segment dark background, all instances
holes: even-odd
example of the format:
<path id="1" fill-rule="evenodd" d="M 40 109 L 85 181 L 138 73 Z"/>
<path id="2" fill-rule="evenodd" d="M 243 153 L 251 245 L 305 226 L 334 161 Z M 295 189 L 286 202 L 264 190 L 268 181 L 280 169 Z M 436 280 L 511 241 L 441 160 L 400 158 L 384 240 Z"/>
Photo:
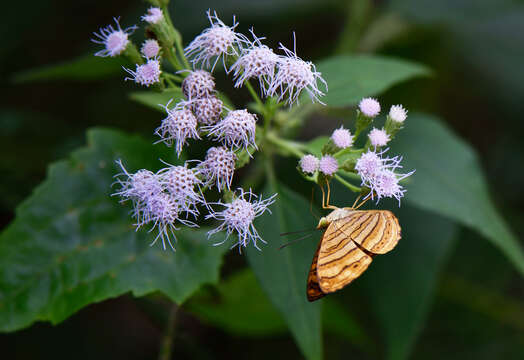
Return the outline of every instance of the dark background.
<path id="1" fill-rule="evenodd" d="M 524 171 L 523 120 L 524 100 L 524 2 L 504 0 L 417 1 L 413 0 L 376 1 L 363 11 L 355 1 L 239 1 L 172 1 L 173 22 L 182 32 L 186 43 L 207 26 L 205 12 L 211 6 L 227 24 L 235 13 L 242 32 L 254 25 L 257 34 L 265 34 L 269 46 L 276 47 L 279 41 L 291 46 L 292 30 L 297 34 L 299 55 L 306 59 L 317 60 L 334 52 L 367 51 L 409 59 L 428 65 L 435 73 L 434 78 L 414 80 L 391 89 L 381 97 L 387 103 L 402 103 L 411 111 L 422 111 L 438 115 L 477 150 L 488 179 L 493 199 L 515 233 L 523 233 Z M 0 113 L 0 227 L 12 221 L 15 207 L 43 180 L 48 163 L 67 156 L 70 151 L 85 144 L 85 130 L 93 126 L 110 126 L 151 137 L 159 115 L 131 101 L 126 97 L 133 84 L 123 82 L 121 74 L 102 80 L 85 81 L 21 82 L 17 74 L 25 70 L 56 63 L 95 52 L 98 46 L 89 42 L 92 32 L 110 23 L 113 16 L 121 16 L 123 27 L 136 23 L 149 5 L 138 1 L 55 1 L 6 2 L 2 4 L 4 12 L 1 26 L 0 67 L 2 90 Z M 430 315 L 415 346 L 412 359 L 465 359 L 524 359 L 524 284 L 508 262 L 491 245 L 469 230 L 462 228 L 459 242 L 443 272 Z M 162 314 L 152 315 L 148 301 L 124 296 L 87 307 L 60 325 L 39 324 L 16 333 L 0 335 L 0 352 L 5 359 L 62 358 L 107 358 L 148 359 L 156 357 L 163 328 Z M 290 336 L 255 338 L 235 337 L 201 322 L 182 309 L 178 314 L 173 358 L 301 358 Z M 353 46 L 347 45 L 380 16 L 391 16 L 394 26 L 383 33 L 389 40 L 375 47 L 362 41 Z M 360 353 L 341 339 L 325 337 L 327 358 L 371 357 Z M 241 266 L 243 261 L 236 253 L 228 255 L 227 267 Z M 142 37 L 139 29 L 134 39 Z"/>

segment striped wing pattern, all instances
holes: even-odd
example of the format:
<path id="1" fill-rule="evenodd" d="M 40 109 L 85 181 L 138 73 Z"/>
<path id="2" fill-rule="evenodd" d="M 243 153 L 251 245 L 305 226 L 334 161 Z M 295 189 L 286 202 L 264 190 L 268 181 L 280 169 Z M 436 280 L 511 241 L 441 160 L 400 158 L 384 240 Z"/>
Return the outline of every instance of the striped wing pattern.
<path id="1" fill-rule="evenodd" d="M 383 210 L 365 210 L 363 211 L 355 211 L 349 216 L 336 221 L 337 228 L 366 250 L 374 254 L 383 254 L 392 250 L 397 244 L 401 237 L 401 229 L 397 218 L 391 211 Z"/>
<path id="2" fill-rule="evenodd" d="M 317 270 L 318 282 L 323 293 L 330 293 L 339 290 L 361 275 L 367 268 L 373 259 L 363 251 L 343 232 L 337 228 L 337 221 L 330 224 L 326 230 L 322 239 L 317 262 Z"/>
<path id="3" fill-rule="evenodd" d="M 319 299 L 325 296 L 320 287 L 318 282 L 317 269 L 317 263 L 319 251 L 320 250 L 321 242 L 319 242 L 310 269 L 308 276 L 307 283 L 307 299 L 310 301 L 314 301 Z"/>
<path id="4" fill-rule="evenodd" d="M 395 247 L 401 236 L 401 230 L 397 219 L 392 212 L 385 210 L 363 210 L 354 211 L 348 216 L 334 221 L 329 224 L 319 244 L 308 276 L 307 295 L 309 301 L 317 300 L 326 294 L 339 290 L 361 275 L 371 263 L 373 255 L 387 253 Z"/>

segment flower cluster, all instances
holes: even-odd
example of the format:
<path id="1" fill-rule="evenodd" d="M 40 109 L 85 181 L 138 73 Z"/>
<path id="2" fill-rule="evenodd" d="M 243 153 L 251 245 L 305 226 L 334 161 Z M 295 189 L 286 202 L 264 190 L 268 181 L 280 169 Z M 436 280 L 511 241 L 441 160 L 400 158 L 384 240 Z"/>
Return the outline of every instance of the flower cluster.
<path id="1" fill-rule="evenodd" d="M 292 51 L 280 44 L 283 55 L 278 55 L 270 48 L 262 43 L 263 37 L 257 37 L 251 29 L 252 41 L 242 34 L 234 31 L 238 24 L 233 18 L 233 24 L 230 28 L 222 22 L 215 14 L 207 13 L 211 26 L 194 39 L 185 50 L 185 55 L 191 58 L 193 66 L 209 69 L 213 72 L 217 63 L 221 58 L 226 72 L 234 71 L 235 87 L 241 87 L 250 79 L 258 79 L 261 91 L 263 97 L 273 96 L 289 105 L 298 102 L 300 94 L 304 90 L 308 93 L 312 101 L 320 102 L 319 97 L 325 94 L 319 89 L 318 82 L 322 82 L 327 92 L 327 84 L 316 69 L 313 63 L 302 60 L 296 53 L 296 48 Z M 226 65 L 227 57 L 233 57 L 237 59 L 229 70 Z"/>
<path id="2" fill-rule="evenodd" d="M 130 75 L 124 79 L 146 87 L 154 86 L 161 90 L 167 87 L 178 87 L 184 98 L 172 99 L 163 106 L 166 114 L 154 134 L 160 138 L 157 142 L 173 147 L 178 158 L 191 143 L 205 138 L 214 143 L 208 150 L 204 160 L 188 160 L 182 165 L 168 165 L 156 172 L 144 169 L 129 173 L 119 159 L 118 163 L 122 171 L 117 176 L 118 190 L 114 193 L 124 201 L 130 201 L 134 205 L 132 214 L 137 230 L 147 224 L 159 232 L 153 243 L 161 239 L 165 250 L 167 244 L 174 249 L 171 238 L 176 240 L 175 232 L 180 224 L 191 227 L 197 227 L 201 210 L 207 212 L 203 219 L 214 219 L 220 222 L 216 229 L 209 231 L 209 237 L 225 229 L 228 239 L 233 232 L 238 233 L 238 249 L 244 248 L 251 243 L 258 249 L 257 241 L 263 241 L 254 227 L 253 219 L 269 210 L 268 206 L 274 202 L 276 194 L 264 200 L 259 198 L 250 191 L 239 188 L 236 195 L 231 189 L 237 162 L 243 156 L 251 157 L 258 148 L 256 140 L 257 116 L 246 109 L 228 109 L 218 95 L 212 73 L 220 60 L 228 74 L 227 61 L 235 62 L 232 66 L 234 85 L 239 88 L 249 79 L 258 78 L 263 97 L 277 93 L 277 88 L 284 89 L 279 98 L 289 94 L 288 104 L 296 101 L 301 90 L 306 89 L 317 99 L 322 93 L 316 88 L 316 80 L 321 78 L 312 65 L 301 60 L 294 54 L 288 59 L 275 54 L 251 31 L 254 41 L 235 31 L 238 24 L 234 19 L 231 28 L 223 23 L 215 13 L 207 12 L 211 26 L 195 38 L 185 49 L 184 54 L 173 47 L 173 42 L 177 43 L 176 31 L 165 18 L 162 9 L 152 6 L 141 19 L 147 24 L 148 33 L 155 35 L 144 41 L 139 51 L 128 37 L 137 27 L 122 29 L 115 18 L 116 27 L 110 26 L 101 29 L 94 41 L 105 47 L 96 56 L 116 56 L 124 53 L 137 64 L 135 70 L 123 68 Z M 282 79 L 284 64 L 292 60 L 304 79 L 300 80 L 296 75 L 288 74 L 287 82 Z M 232 201 L 208 203 L 204 193 L 212 188 Z M 178 71 L 172 74 L 161 68 L 164 61 L 169 61 Z M 185 56 L 189 57 L 194 69 L 188 68 Z M 215 206 L 224 207 L 222 211 L 214 210 Z"/>
<path id="3" fill-rule="evenodd" d="M 354 141 L 360 132 L 371 124 L 380 113 L 381 107 L 377 99 L 365 98 L 360 101 L 357 114 L 356 132 L 354 136 L 348 129 L 341 127 L 333 132 L 328 143 L 322 148 L 322 155 L 320 159 L 313 155 L 309 154 L 302 156 L 299 162 L 299 170 L 310 180 L 321 183 L 340 172 L 339 178 L 341 182 L 352 190 L 366 194 L 364 199 L 369 198 L 379 200 L 386 197 L 396 198 L 399 202 L 406 191 L 399 182 L 413 174 L 414 170 L 407 173 L 400 173 L 402 157 L 397 156 L 389 158 L 385 156 L 388 149 L 379 150 L 390 142 L 407 118 L 407 111 L 400 105 L 393 105 L 388 113 L 383 129 L 373 128 L 369 131 L 366 145 L 362 148 L 354 148 Z M 360 187 L 355 186 L 343 179 L 340 175 L 345 176 L 352 172 L 361 179 Z"/>

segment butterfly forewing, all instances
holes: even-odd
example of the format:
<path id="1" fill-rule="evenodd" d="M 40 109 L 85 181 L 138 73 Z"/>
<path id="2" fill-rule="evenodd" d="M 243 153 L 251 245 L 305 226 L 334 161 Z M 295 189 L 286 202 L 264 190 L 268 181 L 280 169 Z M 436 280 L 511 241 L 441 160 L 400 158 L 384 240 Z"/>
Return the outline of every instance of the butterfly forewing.
<path id="1" fill-rule="evenodd" d="M 350 215 L 336 221 L 337 228 L 366 250 L 374 254 L 383 254 L 392 250 L 397 244 L 401 237 L 401 230 L 397 219 L 392 212 L 385 210 L 365 210 L 363 211 L 355 211 Z"/>
<path id="2" fill-rule="evenodd" d="M 327 228 L 322 238 L 318 252 L 317 269 L 318 284 L 323 293 L 330 293 L 340 289 L 345 286 L 358 277 L 365 271 L 373 259 L 358 247 L 345 232 L 341 231 L 340 226 L 337 225 L 338 220 L 332 222 Z"/>

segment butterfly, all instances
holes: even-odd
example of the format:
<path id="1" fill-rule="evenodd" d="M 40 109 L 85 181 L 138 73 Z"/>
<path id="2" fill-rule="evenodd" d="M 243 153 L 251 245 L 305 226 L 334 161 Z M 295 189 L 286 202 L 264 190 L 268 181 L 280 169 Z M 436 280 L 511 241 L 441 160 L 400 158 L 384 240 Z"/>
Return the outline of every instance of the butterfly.
<path id="1" fill-rule="evenodd" d="M 316 229 L 326 228 L 315 253 L 308 275 L 306 292 L 308 301 L 315 301 L 330 293 L 337 291 L 350 283 L 357 278 L 367 269 L 375 255 L 389 252 L 396 246 L 401 237 L 401 229 L 397 217 L 389 210 L 357 210 L 362 204 L 358 206 L 339 208 L 329 205 L 322 206 L 334 210 L 326 216 L 321 218 Z"/>

